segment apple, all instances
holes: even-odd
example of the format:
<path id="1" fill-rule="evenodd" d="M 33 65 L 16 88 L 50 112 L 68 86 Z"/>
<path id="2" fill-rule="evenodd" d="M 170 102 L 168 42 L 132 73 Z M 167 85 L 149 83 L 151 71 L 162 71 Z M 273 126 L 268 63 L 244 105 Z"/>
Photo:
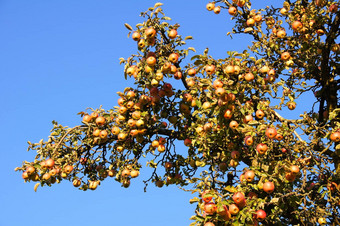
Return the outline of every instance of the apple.
<path id="1" fill-rule="evenodd" d="M 226 109 L 226 110 L 223 116 L 224 116 L 225 119 L 231 119 L 233 115 L 232 110 L 230 109 Z"/>
<path id="2" fill-rule="evenodd" d="M 91 122 L 92 121 L 92 117 L 89 115 L 87 114 L 83 116 L 83 121 L 87 123 Z"/>
<path id="3" fill-rule="evenodd" d="M 205 68 L 205 70 L 208 75 L 212 75 L 215 71 L 215 65 L 206 65 Z"/>
<path id="4" fill-rule="evenodd" d="M 178 34 L 176 29 L 171 29 L 168 34 L 169 38 L 171 39 L 175 39 L 177 35 Z"/>
<path id="5" fill-rule="evenodd" d="M 262 16 L 259 14 L 258 14 L 253 17 L 256 23 L 260 23 L 262 20 Z"/>
<path id="6" fill-rule="evenodd" d="M 266 153 L 268 149 L 268 146 L 266 144 L 262 143 L 261 143 L 257 145 L 256 148 L 257 152 L 262 155 Z"/>
<path id="7" fill-rule="evenodd" d="M 290 172 L 291 172 L 296 175 L 297 174 L 300 172 L 299 166 L 295 165 L 291 165 L 290 168 Z"/>
<path id="8" fill-rule="evenodd" d="M 237 121 L 234 120 L 229 123 L 229 127 L 232 129 L 237 129 L 239 125 Z"/>
<path id="9" fill-rule="evenodd" d="M 207 194 L 209 193 L 209 190 L 207 190 L 203 192 L 201 196 L 203 201 L 206 203 L 210 203 L 213 197 L 211 194 Z"/>
<path id="10" fill-rule="evenodd" d="M 204 206 L 204 210 L 207 215 L 211 215 L 215 213 L 217 209 L 216 205 L 214 203 L 210 202 L 208 204 L 207 202 Z"/>
<path id="11" fill-rule="evenodd" d="M 318 219 L 318 223 L 321 225 L 326 225 L 327 223 L 327 222 L 326 218 L 322 217 L 321 217 L 319 218 Z"/>
<path id="12" fill-rule="evenodd" d="M 335 142 L 339 142 L 340 140 L 340 132 L 338 131 L 334 131 L 336 132 L 331 133 L 330 138 L 331 141 Z"/>
<path id="13" fill-rule="evenodd" d="M 136 31 L 134 33 L 133 31 L 132 38 L 134 41 L 139 41 L 141 37 L 140 33 Z"/>
<path id="14" fill-rule="evenodd" d="M 177 63 L 179 58 L 179 55 L 176 53 L 171 53 L 168 58 L 168 60 L 172 63 Z"/>
<path id="15" fill-rule="evenodd" d="M 287 35 L 286 34 L 285 30 L 281 29 L 276 33 L 276 36 L 279 38 L 283 38 Z"/>
<path id="16" fill-rule="evenodd" d="M 253 144 L 254 141 L 252 136 L 246 136 L 245 139 L 245 144 L 248 146 L 254 145 Z"/>
<path id="17" fill-rule="evenodd" d="M 196 70 L 192 68 L 188 70 L 187 73 L 189 76 L 195 76 L 196 74 Z"/>
<path id="18" fill-rule="evenodd" d="M 232 151 L 231 153 L 231 157 L 232 159 L 236 159 L 237 160 L 240 156 L 240 152 L 238 151 Z"/>
<path id="19" fill-rule="evenodd" d="M 232 6 L 228 9 L 228 13 L 232 16 L 235 16 L 237 13 L 237 8 L 233 6 Z"/>
<path id="20" fill-rule="evenodd" d="M 263 119 L 265 115 L 264 111 L 260 109 L 258 109 L 255 114 L 256 118 L 259 119 Z"/>
<path id="21" fill-rule="evenodd" d="M 256 21 L 252 18 L 249 18 L 246 22 L 247 26 L 249 27 L 254 26 L 255 22 Z"/>
<path id="22" fill-rule="evenodd" d="M 244 79 L 249 82 L 253 81 L 254 79 L 255 78 L 253 73 L 249 72 L 244 75 Z"/>
<path id="23" fill-rule="evenodd" d="M 52 159 L 49 159 L 45 160 L 46 167 L 49 168 L 53 168 L 55 164 L 55 161 Z"/>
<path id="24" fill-rule="evenodd" d="M 130 174 L 131 178 L 135 178 L 139 176 L 140 172 L 137 170 L 132 170 Z"/>
<path id="25" fill-rule="evenodd" d="M 252 121 L 253 121 L 253 116 L 250 114 L 249 114 L 245 116 L 243 121 L 244 121 L 245 124 L 247 124 Z"/>
<path id="26" fill-rule="evenodd" d="M 229 204 L 229 212 L 233 215 L 237 215 L 239 211 L 239 207 L 235 204 L 231 204 L 230 206 Z"/>
<path id="27" fill-rule="evenodd" d="M 100 116 L 98 117 L 97 117 L 95 121 L 98 126 L 103 126 L 104 125 L 106 121 L 104 117 Z"/>
<path id="28" fill-rule="evenodd" d="M 209 11 L 212 11 L 215 7 L 215 3 L 213 2 L 211 2 L 206 5 L 206 9 Z"/>
<path id="29" fill-rule="evenodd" d="M 303 24 L 299 21 L 294 21 L 291 26 L 292 26 L 292 29 L 296 32 L 301 31 L 302 27 L 303 29 Z"/>
<path id="30" fill-rule="evenodd" d="M 216 7 L 215 6 L 213 10 L 215 14 L 219 14 L 221 10 L 221 7 L 219 6 Z"/>
<path id="31" fill-rule="evenodd" d="M 149 56 L 146 60 L 147 65 L 151 67 L 155 66 L 157 62 L 156 58 L 153 56 Z"/>
<path id="32" fill-rule="evenodd" d="M 259 221 L 263 221 L 266 217 L 266 212 L 264 210 L 260 209 L 256 211 L 256 219 Z"/>
<path id="33" fill-rule="evenodd" d="M 252 182 L 254 180 L 255 176 L 255 172 L 253 170 L 249 170 L 245 172 L 244 175 L 245 179 L 249 182 Z"/>
<path id="34" fill-rule="evenodd" d="M 283 52 L 281 55 L 281 59 L 284 61 L 288 61 L 291 57 L 289 52 Z"/>
<path id="35" fill-rule="evenodd" d="M 233 194 L 232 198 L 234 202 L 238 205 L 241 203 L 243 203 L 245 201 L 245 197 L 243 193 L 241 192 L 237 192 Z"/>
<path id="36" fill-rule="evenodd" d="M 154 38 L 156 35 L 156 30 L 152 27 L 149 28 L 145 30 L 145 34 L 148 39 Z"/>
<path id="37" fill-rule="evenodd" d="M 274 191 L 275 187 L 274 183 L 270 181 L 266 181 L 268 182 L 263 183 L 263 191 L 264 191 L 269 194 L 270 194 Z"/>
<path id="38" fill-rule="evenodd" d="M 267 137 L 271 139 L 275 138 L 276 134 L 277 136 L 277 131 L 274 127 L 270 127 L 269 129 L 268 127 L 265 133 Z"/>
<path id="39" fill-rule="evenodd" d="M 296 103 L 292 101 L 288 101 L 290 102 L 287 102 L 287 106 L 289 110 L 294 110 L 296 107 Z"/>
<path id="40" fill-rule="evenodd" d="M 207 222 L 203 225 L 206 226 L 215 226 L 215 224 L 211 222 Z"/>

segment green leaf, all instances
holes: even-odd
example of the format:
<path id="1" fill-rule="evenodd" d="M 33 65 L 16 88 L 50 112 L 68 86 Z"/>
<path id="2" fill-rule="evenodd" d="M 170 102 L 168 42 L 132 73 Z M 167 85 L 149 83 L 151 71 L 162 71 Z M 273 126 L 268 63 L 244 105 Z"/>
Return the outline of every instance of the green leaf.
<path id="1" fill-rule="evenodd" d="M 193 38 L 192 36 L 186 36 L 184 40 L 194 39 Z"/>

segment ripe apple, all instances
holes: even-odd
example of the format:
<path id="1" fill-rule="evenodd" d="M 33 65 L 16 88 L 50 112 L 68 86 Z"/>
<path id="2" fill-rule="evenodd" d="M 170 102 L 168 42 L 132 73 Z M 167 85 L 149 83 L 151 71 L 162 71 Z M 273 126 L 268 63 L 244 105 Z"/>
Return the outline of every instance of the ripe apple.
<path id="1" fill-rule="evenodd" d="M 268 181 L 264 183 L 263 184 L 263 190 L 267 193 L 269 194 L 273 192 L 275 188 L 275 186 L 273 182 L 269 181 Z"/>
<path id="2" fill-rule="evenodd" d="M 81 180 L 79 179 L 74 179 L 73 182 L 73 186 L 75 187 L 79 187 L 81 184 Z"/>
<path id="3" fill-rule="evenodd" d="M 163 153 L 166 149 L 165 145 L 159 145 L 157 148 L 158 152 L 162 153 L 162 151 Z"/>
<path id="4" fill-rule="evenodd" d="M 291 57 L 289 52 L 283 52 L 281 55 L 281 59 L 284 61 L 288 61 Z"/>
<path id="5" fill-rule="evenodd" d="M 296 32 L 301 31 L 302 27 L 303 29 L 303 24 L 299 21 L 294 21 L 291 26 L 292 26 L 292 29 Z"/>
<path id="6" fill-rule="evenodd" d="M 239 125 L 237 121 L 234 120 L 229 123 L 229 127 L 232 129 L 237 129 Z"/>
<path id="7" fill-rule="evenodd" d="M 244 173 L 244 177 L 248 182 L 252 182 L 254 180 L 255 176 L 255 172 L 253 170 L 249 170 Z"/>
<path id="8" fill-rule="evenodd" d="M 209 190 L 207 190 L 203 192 L 201 196 L 203 201 L 206 203 L 210 203 L 213 197 L 211 194 L 207 194 L 209 193 Z"/>
<path id="9" fill-rule="evenodd" d="M 248 146 L 254 145 L 253 144 L 254 141 L 252 136 L 246 136 L 245 139 L 245 144 Z"/>
<path id="10" fill-rule="evenodd" d="M 218 6 L 213 8 L 215 9 L 213 10 L 215 14 L 219 14 L 221 10 L 221 8 L 222 7 Z"/>
<path id="11" fill-rule="evenodd" d="M 228 9 L 228 13 L 232 16 L 235 16 L 237 13 L 237 8 L 233 6 L 232 6 Z"/>
<path id="12" fill-rule="evenodd" d="M 262 20 L 262 16 L 259 14 L 258 14 L 254 16 L 254 19 L 256 23 L 260 23 Z"/>
<path id="13" fill-rule="evenodd" d="M 106 121 L 104 117 L 100 116 L 98 117 L 97 117 L 95 121 L 98 126 L 103 126 L 104 125 Z"/>
<path id="14" fill-rule="evenodd" d="M 264 210 L 260 209 L 258 211 L 257 209 L 256 215 L 256 219 L 259 221 L 263 221 L 266 217 L 266 212 Z"/>
<path id="15" fill-rule="evenodd" d="M 290 168 L 290 170 L 292 173 L 296 175 L 297 174 L 300 172 L 299 166 L 296 165 L 292 165 Z"/>
<path id="16" fill-rule="evenodd" d="M 249 72 L 244 75 L 244 79 L 249 82 L 253 81 L 254 79 L 255 78 L 253 73 Z"/>
<path id="17" fill-rule="evenodd" d="M 232 151 L 231 154 L 231 158 L 234 159 L 238 159 L 240 156 L 240 152 L 238 151 Z"/>
<path id="18" fill-rule="evenodd" d="M 294 110 L 296 107 L 296 103 L 291 101 L 289 101 L 288 103 L 287 101 L 287 106 L 289 110 Z"/>
<path id="19" fill-rule="evenodd" d="M 179 55 L 176 53 L 171 53 L 168 58 L 168 60 L 172 63 L 177 63 L 179 58 Z"/>
<path id="20" fill-rule="evenodd" d="M 249 114 L 245 116 L 243 121 L 244 121 L 245 124 L 247 124 L 252 121 L 253 121 L 253 116 L 250 114 Z"/>
<path id="21" fill-rule="evenodd" d="M 326 225 L 327 223 L 327 222 L 326 218 L 322 217 L 321 217 L 319 218 L 318 219 L 318 223 L 321 225 Z"/>
<path id="22" fill-rule="evenodd" d="M 195 76 L 196 74 L 196 70 L 192 68 L 188 70 L 187 73 L 189 76 Z"/>
<path id="23" fill-rule="evenodd" d="M 73 166 L 71 165 L 67 165 L 64 167 L 64 171 L 66 174 L 70 174 L 73 170 Z"/>
<path id="24" fill-rule="evenodd" d="M 249 27 L 254 26 L 255 22 L 256 21 L 252 18 L 249 18 L 246 22 L 247 26 Z"/>
<path id="25" fill-rule="evenodd" d="M 145 30 L 145 34 L 148 39 L 154 38 L 156 35 L 156 30 L 152 27 L 149 28 Z"/>
<path id="26" fill-rule="evenodd" d="M 52 159 L 49 159 L 45 160 L 46 167 L 49 168 L 53 168 L 55 164 L 55 161 Z"/>
<path id="27" fill-rule="evenodd" d="M 92 117 L 89 115 L 87 114 L 83 116 L 83 121 L 87 123 L 91 122 L 92 121 Z"/>
<path id="28" fill-rule="evenodd" d="M 336 142 L 340 142 L 340 132 L 338 131 L 334 131 L 336 132 L 331 133 L 330 138 L 331 141 Z"/>
<path id="29" fill-rule="evenodd" d="M 175 39 L 177 35 L 178 34 L 176 29 L 171 29 L 168 34 L 169 38 L 171 39 Z"/>
<path id="30" fill-rule="evenodd" d="M 256 118 L 259 119 L 263 119 L 265 115 L 264 111 L 260 109 L 258 109 L 255 114 Z"/>
<path id="31" fill-rule="evenodd" d="M 205 68 L 205 70 L 208 75 L 212 75 L 215 71 L 215 65 L 206 65 Z"/>
<path id="32" fill-rule="evenodd" d="M 287 35 L 286 34 L 285 30 L 281 29 L 276 33 L 276 36 L 279 38 L 283 38 Z"/>
<path id="33" fill-rule="evenodd" d="M 277 136 L 277 131 L 274 127 L 270 127 L 269 129 L 268 127 L 265 133 L 268 138 L 271 139 L 275 138 L 276 134 Z"/>
<path id="34" fill-rule="evenodd" d="M 266 144 L 262 143 L 261 143 L 257 145 L 256 149 L 258 153 L 262 155 L 266 153 L 268 149 L 268 146 Z"/>
<path id="35" fill-rule="evenodd" d="M 134 33 L 133 31 L 132 38 L 134 41 L 139 41 L 141 37 L 140 33 L 136 31 Z"/>
<path id="36" fill-rule="evenodd" d="M 204 210 L 207 215 L 211 215 L 215 213 L 217 209 L 216 205 L 214 204 L 216 203 L 208 202 L 210 203 L 206 203 L 204 206 Z"/>
<path id="37" fill-rule="evenodd" d="M 206 9 L 209 11 L 212 11 L 215 7 L 215 3 L 213 2 L 211 2 L 206 5 Z"/>
<path id="38" fill-rule="evenodd" d="M 235 204 L 231 204 L 230 206 L 229 204 L 229 212 L 233 215 L 237 215 L 239 211 L 239 207 Z"/>
<path id="39" fill-rule="evenodd" d="M 233 194 L 232 198 L 234 202 L 238 205 L 243 202 L 245 201 L 245 197 L 243 193 L 241 192 L 237 192 Z"/>
<path id="40" fill-rule="evenodd" d="M 211 222 L 207 222 L 203 225 L 206 226 L 215 226 L 215 224 Z"/>
<path id="41" fill-rule="evenodd" d="M 146 61 L 147 65 L 151 67 L 155 66 L 157 62 L 156 58 L 153 56 L 149 56 Z"/>
<path id="42" fill-rule="evenodd" d="M 137 170 L 132 170 L 130 174 L 131 178 L 135 178 L 139 176 L 140 172 Z"/>

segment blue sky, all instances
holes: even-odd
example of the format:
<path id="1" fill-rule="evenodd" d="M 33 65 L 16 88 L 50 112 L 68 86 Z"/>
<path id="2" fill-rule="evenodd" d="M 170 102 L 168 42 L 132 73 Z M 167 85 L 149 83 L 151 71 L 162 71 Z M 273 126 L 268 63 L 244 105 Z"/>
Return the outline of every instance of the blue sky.
<path id="1" fill-rule="evenodd" d="M 0 5 L 0 74 L 1 78 L 0 99 L 3 108 L 0 112 L 2 127 L 0 138 L 2 145 L 2 163 L 0 167 L 1 184 L 0 189 L 0 226 L 107 225 L 122 225 L 126 226 L 141 225 L 155 226 L 188 225 L 194 212 L 195 205 L 190 205 L 188 200 L 194 196 L 180 190 L 175 186 L 160 189 L 150 185 L 144 194 L 142 180 L 148 177 L 141 174 L 140 178 L 133 180 L 129 189 L 124 189 L 116 181 L 108 179 L 95 191 L 82 192 L 76 189 L 68 182 L 48 187 L 39 188 L 37 193 L 33 191 L 34 183 L 24 183 L 20 174 L 12 170 L 24 160 L 33 161 L 35 153 L 26 151 L 28 141 L 37 142 L 42 138 L 46 139 L 52 126 L 51 121 L 55 120 L 64 125 L 75 126 L 81 122 L 81 118 L 76 114 L 88 107 L 98 108 L 101 104 L 106 109 L 116 106 L 118 97 L 115 92 L 121 91 L 127 86 L 132 86 L 132 80 L 124 81 L 123 66 L 119 65 L 119 58 L 128 56 L 136 51 L 136 43 L 127 37 L 128 30 L 124 26 L 125 21 L 132 26 L 142 21 L 138 14 L 154 4 L 158 1 L 142 0 L 116 1 L 103 0 L 99 1 L 81 0 L 68 1 L 64 0 L 53 1 L 33 0 L 29 1 L 19 0 L 1 0 Z M 216 15 L 204 9 L 207 1 L 188 0 L 184 1 L 173 0 L 165 1 L 163 8 L 166 14 L 173 19 L 173 23 L 182 24 L 178 31 L 183 36 L 191 35 L 195 38 L 187 45 L 195 47 L 199 54 L 208 46 L 212 56 L 224 58 L 229 50 L 243 50 L 249 44 L 244 37 L 231 40 L 225 34 L 231 30 L 232 23 L 226 11 Z"/>

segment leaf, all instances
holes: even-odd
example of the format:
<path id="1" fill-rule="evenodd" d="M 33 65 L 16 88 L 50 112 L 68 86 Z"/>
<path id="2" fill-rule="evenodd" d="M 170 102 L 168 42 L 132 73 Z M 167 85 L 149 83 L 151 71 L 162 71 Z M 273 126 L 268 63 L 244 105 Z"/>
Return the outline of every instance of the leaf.
<path id="1" fill-rule="evenodd" d="M 243 31 L 246 33 L 252 32 L 253 30 L 253 28 L 249 27 L 248 27 Z"/>
<path id="2" fill-rule="evenodd" d="M 191 47 L 189 47 L 188 50 L 190 50 L 194 52 L 196 52 L 195 48 Z"/>
<path id="3" fill-rule="evenodd" d="M 124 22 L 125 27 L 129 30 L 132 31 L 133 29 L 129 24 L 125 23 Z"/>
<path id="4" fill-rule="evenodd" d="M 192 36 L 186 36 L 184 40 L 194 39 L 193 38 Z"/>
<path id="5" fill-rule="evenodd" d="M 173 20 L 169 17 L 164 17 L 161 19 L 168 20 Z"/>
<path id="6" fill-rule="evenodd" d="M 38 187 L 39 187 L 40 183 L 38 183 L 40 182 L 36 183 L 34 187 L 34 191 L 36 192 Z"/>
<path id="7" fill-rule="evenodd" d="M 189 200 L 190 204 L 192 204 L 196 202 L 199 202 L 201 200 L 197 197 L 195 197 Z"/>
<path id="8" fill-rule="evenodd" d="M 223 189 L 231 193 L 235 193 L 237 190 L 235 187 L 231 186 L 227 186 Z"/>
<path id="9" fill-rule="evenodd" d="M 159 7 L 163 5 L 164 4 L 159 2 L 155 4 L 154 7 L 155 8 Z"/>

